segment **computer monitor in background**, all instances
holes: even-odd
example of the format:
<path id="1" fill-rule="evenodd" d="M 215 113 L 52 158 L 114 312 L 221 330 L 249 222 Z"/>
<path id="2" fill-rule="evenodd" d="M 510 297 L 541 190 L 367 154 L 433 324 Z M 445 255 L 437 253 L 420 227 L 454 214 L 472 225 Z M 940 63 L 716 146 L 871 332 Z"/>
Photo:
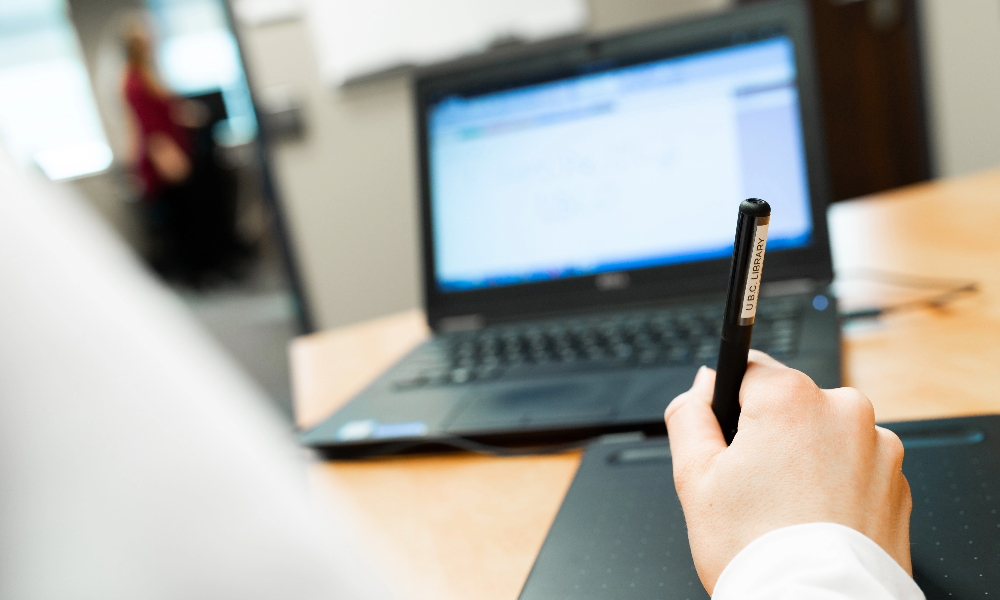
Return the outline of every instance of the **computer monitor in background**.
<path id="1" fill-rule="evenodd" d="M 767 198 L 774 210 L 768 243 L 769 251 L 800 247 L 811 240 L 812 219 L 792 42 L 787 35 L 778 34 L 761 40 L 476 95 L 448 95 L 427 108 L 429 171 L 437 285 L 443 293 L 728 257 L 732 252 L 732 218 L 735 204 L 743 197 Z M 668 236 L 663 234 L 665 223 L 680 223 Z"/>

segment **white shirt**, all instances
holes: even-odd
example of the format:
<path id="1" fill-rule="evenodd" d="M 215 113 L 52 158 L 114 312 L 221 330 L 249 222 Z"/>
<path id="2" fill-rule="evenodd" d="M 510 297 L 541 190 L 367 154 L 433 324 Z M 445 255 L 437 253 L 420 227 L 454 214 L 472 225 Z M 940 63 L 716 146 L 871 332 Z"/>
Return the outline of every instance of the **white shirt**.
<path id="1" fill-rule="evenodd" d="M 390 576 L 366 546 L 365 527 L 348 499 L 333 490 L 318 503 L 334 510 L 326 514 L 313 505 L 296 447 L 260 392 L 196 325 L 183 306 L 150 276 L 81 201 L 62 188 L 22 176 L 0 150 L 0 599 L 263 599 L 267 598 L 379 600 L 399 597 Z M 787 528 L 764 535 L 741 552 L 720 577 L 714 599 L 794 598 L 922 599 L 914 583 L 888 555 L 861 534 L 835 525 L 814 524 Z"/>
<path id="2" fill-rule="evenodd" d="M 891 556 L 871 539 L 851 528 L 831 523 L 814 523 L 786 527 L 767 533 L 746 546 L 727 566 L 717 582 L 712 600 L 923 600 L 924 596 L 913 580 Z"/>
<path id="3" fill-rule="evenodd" d="M 348 498 L 337 494 L 317 500 L 318 490 L 308 490 L 302 453 L 264 395 L 226 354 L 200 329 L 181 302 L 150 276 L 87 205 L 65 188 L 22 175 L 0 148 L 0 598 L 22 600 L 264 599 L 383 600 L 396 596 L 389 576 L 366 547 L 366 532 Z"/>

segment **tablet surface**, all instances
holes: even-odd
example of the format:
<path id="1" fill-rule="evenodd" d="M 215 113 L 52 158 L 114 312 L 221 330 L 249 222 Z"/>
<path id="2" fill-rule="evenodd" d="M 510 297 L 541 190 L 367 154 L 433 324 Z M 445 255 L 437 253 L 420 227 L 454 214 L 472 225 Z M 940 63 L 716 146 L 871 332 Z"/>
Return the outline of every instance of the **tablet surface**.
<path id="1" fill-rule="evenodd" d="M 692 600 L 709 598 L 696 574 L 690 552 L 682 510 L 674 490 L 668 442 L 663 438 L 641 441 L 597 443 L 589 448 L 519 598 L 523 600 L 657 598 Z M 929 599 L 1000 598 L 1000 415 L 886 424 L 900 435 L 907 449 L 903 469 L 912 489 L 914 505 L 911 521 L 911 547 L 915 579 Z"/>

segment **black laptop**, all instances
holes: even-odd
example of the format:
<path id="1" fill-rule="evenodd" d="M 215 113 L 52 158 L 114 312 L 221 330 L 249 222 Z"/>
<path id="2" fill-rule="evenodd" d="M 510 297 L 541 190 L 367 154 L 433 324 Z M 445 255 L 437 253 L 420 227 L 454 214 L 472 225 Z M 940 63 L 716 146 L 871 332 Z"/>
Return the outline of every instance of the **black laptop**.
<path id="1" fill-rule="evenodd" d="M 662 416 L 668 400 L 688 388 L 699 365 L 715 363 L 738 205 L 744 197 L 764 197 L 772 207 L 763 291 L 752 343 L 831 388 L 840 384 L 840 345 L 834 300 L 827 289 L 832 270 L 825 217 L 828 191 L 808 16 L 800 2 L 774 2 L 604 39 L 576 38 L 449 64 L 417 73 L 414 86 L 419 161 L 425 310 L 434 335 L 322 424 L 302 434 L 303 442 L 333 456 L 362 455 L 465 442 L 496 445 L 550 444 L 619 431 L 665 434 Z"/>

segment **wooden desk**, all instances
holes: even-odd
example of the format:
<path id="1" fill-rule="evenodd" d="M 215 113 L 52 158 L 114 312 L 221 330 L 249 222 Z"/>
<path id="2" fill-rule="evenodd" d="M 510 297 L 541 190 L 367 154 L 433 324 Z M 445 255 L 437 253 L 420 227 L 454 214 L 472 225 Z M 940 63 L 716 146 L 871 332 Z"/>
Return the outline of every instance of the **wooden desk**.
<path id="1" fill-rule="evenodd" d="M 837 272 L 863 267 L 928 276 L 975 279 L 982 292 L 944 307 L 887 315 L 875 325 L 844 333 L 845 383 L 859 388 L 871 398 L 880 421 L 941 417 L 1000 412 L 1000 170 L 967 178 L 921 185 L 834 206 L 829 213 Z M 516 597 L 579 463 L 579 451 L 556 456 L 521 458 L 490 458 L 465 454 L 384 459 L 363 463 L 317 463 L 313 474 L 320 479 L 337 479 L 358 502 L 362 512 L 402 565 L 410 587 L 416 597 L 439 599 L 512 600 Z M 296 406 L 301 426 L 316 424 L 429 334 L 417 310 L 295 340 L 291 352 Z"/>

